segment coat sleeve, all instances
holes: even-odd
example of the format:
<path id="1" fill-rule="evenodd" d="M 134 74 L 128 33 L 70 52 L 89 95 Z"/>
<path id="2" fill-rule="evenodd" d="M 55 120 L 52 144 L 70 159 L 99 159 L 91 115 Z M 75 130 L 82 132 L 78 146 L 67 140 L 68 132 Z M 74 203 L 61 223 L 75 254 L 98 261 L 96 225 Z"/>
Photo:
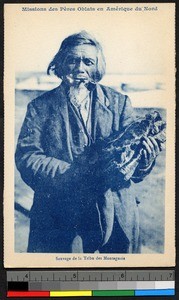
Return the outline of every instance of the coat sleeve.
<path id="1" fill-rule="evenodd" d="M 43 128 L 44 123 L 47 121 L 47 112 L 45 111 L 47 106 L 42 105 L 38 106 L 34 100 L 28 106 L 26 116 L 22 126 L 20 134 L 18 139 L 15 157 L 16 166 L 20 173 L 22 178 L 26 184 L 30 186 L 34 191 L 38 189 L 46 190 L 59 188 L 68 189 L 79 181 L 82 175 L 83 171 L 75 163 L 71 164 L 65 161 L 49 156 L 45 154 L 42 146 Z"/>
<path id="2" fill-rule="evenodd" d="M 125 102 L 122 115 L 121 118 L 122 125 L 122 129 L 124 129 L 132 123 L 136 118 L 136 114 L 133 107 L 132 108 L 131 102 L 128 96 L 126 96 Z M 136 169 L 132 177 L 131 178 L 132 181 L 136 183 L 141 181 L 150 173 L 153 168 L 155 164 L 155 161 L 145 168 L 141 168 L 140 166 L 140 162 Z"/>

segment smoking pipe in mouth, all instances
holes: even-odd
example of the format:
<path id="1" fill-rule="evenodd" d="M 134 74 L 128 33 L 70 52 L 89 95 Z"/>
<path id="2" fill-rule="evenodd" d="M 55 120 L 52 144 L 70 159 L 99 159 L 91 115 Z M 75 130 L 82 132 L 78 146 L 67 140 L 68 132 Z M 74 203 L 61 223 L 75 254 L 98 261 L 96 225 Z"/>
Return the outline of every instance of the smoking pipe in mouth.
<path id="1" fill-rule="evenodd" d="M 66 78 L 68 82 L 72 85 L 76 82 L 80 83 L 84 83 L 87 82 L 88 79 L 85 77 L 79 76 L 73 77 L 69 75 L 67 75 Z"/>

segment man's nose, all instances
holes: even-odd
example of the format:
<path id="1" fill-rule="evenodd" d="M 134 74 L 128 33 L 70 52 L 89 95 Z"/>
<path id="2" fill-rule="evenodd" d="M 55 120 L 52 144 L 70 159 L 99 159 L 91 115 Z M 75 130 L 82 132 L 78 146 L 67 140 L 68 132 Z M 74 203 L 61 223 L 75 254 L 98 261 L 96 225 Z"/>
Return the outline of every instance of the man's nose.
<path id="1" fill-rule="evenodd" d="M 84 67 L 84 63 L 83 60 L 80 60 L 77 65 L 76 68 L 78 71 L 79 72 L 84 72 L 85 71 Z"/>

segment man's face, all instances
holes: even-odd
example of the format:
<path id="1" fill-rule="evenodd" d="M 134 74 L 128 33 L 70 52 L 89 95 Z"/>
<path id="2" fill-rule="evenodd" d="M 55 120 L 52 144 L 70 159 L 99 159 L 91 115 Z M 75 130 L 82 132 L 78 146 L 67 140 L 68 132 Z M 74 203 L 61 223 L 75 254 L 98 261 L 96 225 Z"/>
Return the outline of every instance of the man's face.
<path id="1" fill-rule="evenodd" d="M 95 46 L 85 44 L 83 45 L 79 45 L 72 48 L 71 49 L 68 53 L 64 61 L 63 68 L 65 80 L 66 81 L 71 85 L 76 86 L 80 86 L 81 84 L 85 85 L 94 80 L 96 72 L 97 58 L 97 51 Z"/>

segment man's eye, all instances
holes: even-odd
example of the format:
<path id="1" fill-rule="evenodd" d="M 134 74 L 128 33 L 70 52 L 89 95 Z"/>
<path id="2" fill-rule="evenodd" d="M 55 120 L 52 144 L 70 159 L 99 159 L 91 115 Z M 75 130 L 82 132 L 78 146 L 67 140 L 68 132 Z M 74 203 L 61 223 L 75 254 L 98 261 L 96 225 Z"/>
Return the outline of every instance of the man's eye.
<path id="1" fill-rule="evenodd" d="M 89 59 L 84 59 L 84 63 L 88 66 L 94 65 L 94 62 Z"/>
<path id="2" fill-rule="evenodd" d="M 67 64 L 75 64 L 76 63 L 76 59 L 72 57 L 67 58 L 67 62 L 66 60 Z"/>

